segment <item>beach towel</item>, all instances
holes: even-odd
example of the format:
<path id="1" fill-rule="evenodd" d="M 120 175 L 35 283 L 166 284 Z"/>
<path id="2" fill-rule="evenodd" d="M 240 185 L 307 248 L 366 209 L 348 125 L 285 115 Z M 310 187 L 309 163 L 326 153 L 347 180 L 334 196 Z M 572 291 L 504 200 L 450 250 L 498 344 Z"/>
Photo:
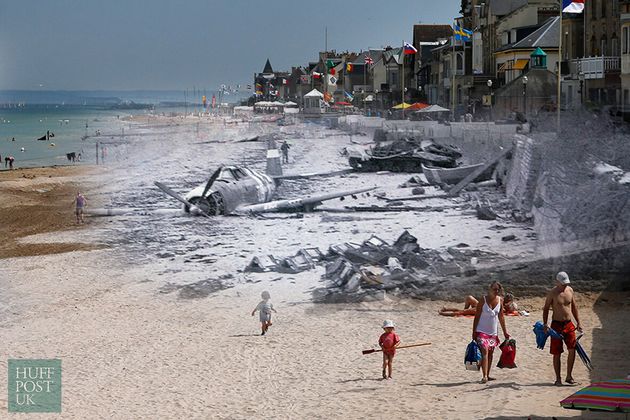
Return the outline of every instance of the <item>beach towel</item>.
<path id="1" fill-rule="evenodd" d="M 474 370 L 476 371 L 480 369 L 478 364 L 482 357 L 481 352 L 478 345 L 475 341 L 471 341 L 468 345 L 466 349 L 465 358 L 464 362 L 466 370 Z"/>
<path id="2" fill-rule="evenodd" d="M 513 339 L 506 340 L 499 346 L 501 350 L 501 354 L 500 359 L 497 365 L 498 368 L 508 368 L 510 369 L 518 367 L 515 363 L 516 351 L 516 341 Z"/>
<path id="3" fill-rule="evenodd" d="M 544 325 L 541 321 L 537 321 L 533 327 L 533 331 L 536 336 L 537 349 L 544 349 L 546 342 L 548 337 L 551 336 L 558 339 L 563 339 L 562 335 L 558 334 L 554 329 L 549 328 L 547 333 L 544 332 Z"/>

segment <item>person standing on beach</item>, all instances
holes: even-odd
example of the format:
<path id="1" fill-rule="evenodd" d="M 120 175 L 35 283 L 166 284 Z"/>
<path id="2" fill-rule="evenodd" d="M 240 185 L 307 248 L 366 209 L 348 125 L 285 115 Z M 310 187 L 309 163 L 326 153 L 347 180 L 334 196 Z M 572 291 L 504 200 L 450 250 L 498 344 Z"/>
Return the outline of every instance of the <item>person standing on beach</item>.
<path id="1" fill-rule="evenodd" d="M 559 272 L 556 276 L 556 285 L 548 294 L 543 310 L 543 319 L 545 334 L 549 330 L 548 322 L 549 308 L 553 309 L 552 321 L 550 328 L 559 334 L 563 336 L 563 339 L 558 339 L 551 337 L 550 352 L 553 356 L 553 365 L 555 373 L 555 386 L 562 386 L 561 375 L 561 355 L 564 351 L 563 346 L 563 340 L 566 345 L 568 350 L 566 383 L 572 385 L 577 384 L 572 375 L 575 358 L 575 349 L 577 341 L 575 331 L 581 332 L 582 328 L 575 299 L 574 292 L 570 285 L 570 280 L 567 272 Z M 572 321 L 572 315 L 576 322 L 577 328 Z"/>
<path id="2" fill-rule="evenodd" d="M 76 216 L 77 224 L 82 223 L 80 224 L 84 223 L 83 214 L 84 208 L 86 207 L 87 203 L 87 202 L 86 198 L 82 195 L 80 191 L 78 191 L 74 201 L 75 207 L 75 212 Z"/>
<path id="3" fill-rule="evenodd" d="M 261 323 L 261 335 L 265 335 L 268 329 L 272 325 L 271 316 L 272 312 L 277 312 L 273 307 L 273 305 L 270 301 L 270 295 L 268 291 L 263 291 L 261 295 L 262 300 L 256 307 L 252 312 L 251 316 L 254 316 L 256 311 L 259 311 L 259 319 Z"/>
<path id="4" fill-rule="evenodd" d="M 13 156 L 8 156 L 8 157 L 4 159 L 8 159 L 9 167 L 10 171 L 11 170 L 13 169 L 13 165 L 14 161 L 15 160 Z M 5 166 L 6 168 L 6 163 Z"/>
<path id="5" fill-rule="evenodd" d="M 500 324 L 506 341 L 511 336 L 507 333 L 503 308 L 503 288 L 501 284 L 496 281 L 490 284 L 487 295 L 480 298 L 479 303 L 476 307 L 475 317 L 473 322 L 472 339 L 477 342 L 481 350 L 482 356 L 481 362 L 483 377 L 480 383 L 484 383 L 495 379 L 490 376 L 494 349 L 500 344 L 498 336 L 498 324 Z"/>
<path id="6" fill-rule="evenodd" d="M 396 350 L 400 343 L 400 337 L 395 332 L 395 326 L 392 320 L 385 320 L 383 324 L 383 328 L 385 331 L 379 338 L 379 346 L 381 347 L 383 355 L 382 378 L 385 379 L 392 379 L 392 365 Z"/>
<path id="7" fill-rule="evenodd" d="M 288 163 L 289 159 L 288 158 L 288 152 L 290 148 L 290 146 L 285 140 L 280 147 L 282 152 L 283 158 L 283 163 Z"/>

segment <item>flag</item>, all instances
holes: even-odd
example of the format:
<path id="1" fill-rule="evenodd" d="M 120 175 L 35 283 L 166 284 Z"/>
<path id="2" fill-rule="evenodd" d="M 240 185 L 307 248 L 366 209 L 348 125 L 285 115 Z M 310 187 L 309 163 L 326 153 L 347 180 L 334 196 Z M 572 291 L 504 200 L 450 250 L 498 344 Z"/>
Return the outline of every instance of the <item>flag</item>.
<path id="1" fill-rule="evenodd" d="M 563 0 L 562 5 L 562 12 L 567 13 L 582 13 L 584 9 L 584 6 L 585 0 Z"/>
<path id="2" fill-rule="evenodd" d="M 283 85 L 287 85 L 288 83 L 287 79 L 282 79 L 282 83 Z"/>
<path id="3" fill-rule="evenodd" d="M 351 63 L 347 63 L 346 66 L 346 72 L 351 73 L 353 69 L 353 64 Z"/>
<path id="4" fill-rule="evenodd" d="M 455 40 L 460 41 L 465 41 L 463 42 L 471 41 L 472 39 L 473 32 L 469 30 L 463 28 L 458 25 L 454 25 L 454 30 Z"/>
<path id="5" fill-rule="evenodd" d="M 335 67 L 335 66 L 332 60 L 327 60 L 326 63 L 326 67 L 331 68 Z"/>
<path id="6" fill-rule="evenodd" d="M 365 58 L 365 64 L 368 65 L 373 65 L 374 63 L 373 59 L 368 55 L 366 55 Z"/>
<path id="7" fill-rule="evenodd" d="M 310 83 L 310 76 L 306 75 L 301 75 L 300 78 L 300 83 L 302 84 L 306 84 Z"/>
<path id="8" fill-rule="evenodd" d="M 334 67 L 332 68 L 331 68 L 329 73 L 332 75 L 335 75 L 336 73 L 336 71 Z"/>
<path id="9" fill-rule="evenodd" d="M 403 45 L 403 51 L 405 55 L 409 55 L 417 53 L 417 49 L 414 46 L 407 42 L 404 42 Z"/>
<path id="10" fill-rule="evenodd" d="M 331 75 L 329 75 L 328 78 L 328 84 L 332 86 L 333 86 L 337 84 L 337 78 Z"/>
<path id="11" fill-rule="evenodd" d="M 346 91 L 344 91 L 344 94 L 349 101 L 352 102 L 354 98 L 354 96 L 348 92 Z"/>
<path id="12" fill-rule="evenodd" d="M 322 74 L 323 73 L 316 72 L 312 72 L 313 77 L 317 79 L 321 78 Z"/>

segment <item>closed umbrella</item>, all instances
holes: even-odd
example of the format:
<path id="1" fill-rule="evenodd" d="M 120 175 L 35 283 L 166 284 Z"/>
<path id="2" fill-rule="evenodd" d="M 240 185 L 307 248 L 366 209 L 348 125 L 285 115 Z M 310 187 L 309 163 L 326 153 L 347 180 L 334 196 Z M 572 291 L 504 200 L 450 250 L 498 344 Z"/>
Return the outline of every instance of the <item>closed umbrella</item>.
<path id="1" fill-rule="evenodd" d="M 568 409 L 573 409 L 616 412 L 630 413 L 630 379 L 616 379 L 608 381 L 596 382 L 578 391 L 560 402 L 561 406 Z"/>

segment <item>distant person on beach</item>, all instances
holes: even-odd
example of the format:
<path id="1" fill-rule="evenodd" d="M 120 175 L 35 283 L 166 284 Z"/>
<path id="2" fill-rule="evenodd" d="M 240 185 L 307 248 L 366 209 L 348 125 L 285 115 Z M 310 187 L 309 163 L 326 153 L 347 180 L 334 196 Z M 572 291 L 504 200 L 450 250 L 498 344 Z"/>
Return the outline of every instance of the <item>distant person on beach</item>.
<path id="1" fill-rule="evenodd" d="M 379 346 L 381 347 L 383 355 L 382 376 L 383 379 L 392 379 L 392 365 L 396 350 L 400 343 L 400 337 L 395 332 L 395 324 L 390 320 L 385 320 L 382 327 L 385 331 L 379 338 Z"/>
<path id="2" fill-rule="evenodd" d="M 563 346 L 563 340 L 568 350 L 566 383 L 572 385 L 577 384 L 572 376 L 572 372 L 575 359 L 576 336 L 575 331 L 582 332 L 582 328 L 575 299 L 574 292 L 570 285 L 570 280 L 567 272 L 559 272 L 556 276 L 556 285 L 549 293 L 545 302 L 543 310 L 543 320 L 545 332 L 549 330 L 548 321 L 549 309 L 553 309 L 552 321 L 550 327 L 559 334 L 563 336 L 563 339 L 556 339 L 551 336 L 550 352 L 553 356 L 553 365 L 555 373 L 555 386 L 562 386 L 561 376 L 561 355 L 564 351 Z M 572 323 L 572 317 L 575 319 L 577 326 Z"/>
<path id="3" fill-rule="evenodd" d="M 15 141 L 15 137 L 12 137 L 12 141 L 14 142 Z"/>
<path id="4" fill-rule="evenodd" d="M 465 304 L 463 309 L 459 308 L 449 308 L 443 307 L 439 312 L 440 315 L 445 316 L 460 316 L 475 315 L 478 303 L 477 299 L 470 295 L 465 297 Z M 503 310 L 505 314 L 514 313 L 518 311 L 518 307 L 515 301 L 512 293 L 506 293 L 503 302 Z"/>
<path id="5" fill-rule="evenodd" d="M 78 191 L 74 201 L 75 207 L 75 212 L 76 216 L 77 224 L 82 223 L 80 224 L 84 223 L 83 215 L 87 202 L 86 198 L 82 195 L 80 191 Z"/>
<path id="6" fill-rule="evenodd" d="M 290 147 L 290 146 L 285 140 L 280 147 L 282 152 L 283 158 L 283 163 L 288 163 L 289 159 L 288 158 L 288 154 Z"/>
<path id="7" fill-rule="evenodd" d="M 7 156 L 9 157 L 5 157 L 5 167 L 6 169 L 6 164 L 8 160 L 9 169 L 11 170 L 13 169 L 13 165 L 14 161 L 15 160 L 13 156 Z"/>
<path id="8" fill-rule="evenodd" d="M 262 299 L 253 311 L 251 315 L 254 316 L 257 310 L 259 313 L 259 319 L 261 323 L 261 335 L 265 335 L 268 329 L 272 324 L 271 318 L 272 312 L 277 312 L 273 307 L 273 305 L 270 301 L 270 295 L 268 291 L 263 291 L 261 295 Z"/>
<path id="9" fill-rule="evenodd" d="M 481 298 L 477 306 L 472 331 L 472 339 L 477 342 L 481 350 L 482 356 L 481 364 L 483 377 L 482 376 L 481 384 L 496 379 L 490 376 L 494 349 L 499 346 L 500 342 L 498 336 L 498 326 L 500 323 L 505 339 L 509 339 L 509 335 L 506 328 L 504 313 L 502 309 L 503 303 L 503 288 L 501 284 L 496 281 L 490 284 L 487 295 Z"/>

